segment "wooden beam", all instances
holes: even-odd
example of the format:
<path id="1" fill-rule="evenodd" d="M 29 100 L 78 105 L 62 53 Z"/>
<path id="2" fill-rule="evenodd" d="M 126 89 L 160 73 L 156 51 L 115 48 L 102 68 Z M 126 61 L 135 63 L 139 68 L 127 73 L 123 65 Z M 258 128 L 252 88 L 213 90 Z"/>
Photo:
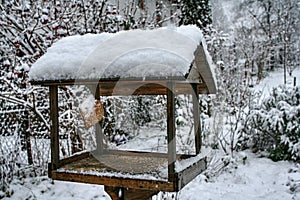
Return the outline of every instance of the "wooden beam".
<path id="1" fill-rule="evenodd" d="M 165 181 L 157 180 L 138 179 L 128 178 L 115 177 L 109 176 L 99 176 L 91 174 L 84 174 L 69 172 L 62 172 L 52 171 L 52 177 L 54 180 L 58 180 L 76 182 L 92 184 L 96 184 L 108 186 L 113 187 L 130 188 L 141 189 L 157 191 L 165 191 L 174 192 L 175 190 L 174 183 Z"/>
<path id="2" fill-rule="evenodd" d="M 157 194 L 159 192 L 157 191 L 149 190 L 137 189 L 125 188 L 115 187 L 111 187 L 105 186 L 104 189 L 106 193 L 108 193 L 112 200 L 150 200 L 152 196 Z"/>
<path id="3" fill-rule="evenodd" d="M 101 90 L 101 95 L 104 96 L 119 95 L 123 95 L 127 96 L 128 95 L 166 95 L 166 81 L 153 81 L 149 82 L 143 81 L 145 82 L 127 81 L 121 81 L 116 84 L 112 83 L 101 82 L 100 84 Z M 173 93 L 178 94 L 192 94 L 193 90 L 189 82 L 173 82 L 174 84 L 174 88 Z M 199 92 L 206 93 L 207 89 L 206 85 L 204 83 L 200 83 L 202 84 L 199 84 Z"/>
<path id="4" fill-rule="evenodd" d="M 49 89 L 50 96 L 49 94 L 50 102 L 50 124 L 51 142 L 51 170 L 54 170 L 58 168 L 59 162 L 59 127 L 58 108 L 58 86 L 50 86 Z"/>
<path id="5" fill-rule="evenodd" d="M 195 144 L 196 155 L 197 154 L 199 154 L 201 150 L 202 141 L 201 136 L 201 129 L 200 118 L 199 101 L 198 84 L 193 84 L 195 83 L 191 84 L 194 92 L 192 93 L 193 105 L 193 110 L 194 126 Z"/>
<path id="6" fill-rule="evenodd" d="M 206 58 L 206 56 L 203 48 L 202 45 L 199 45 L 195 53 L 195 61 L 197 68 L 197 72 L 200 74 L 202 81 L 206 84 L 207 88 L 207 92 L 205 93 L 214 94 L 217 92 L 216 85 L 214 78 L 213 72 L 212 72 L 209 64 Z"/>
<path id="7" fill-rule="evenodd" d="M 103 140 L 104 138 L 102 130 L 102 121 L 99 122 L 95 124 L 95 129 L 96 139 L 97 149 L 96 149 L 98 154 L 102 154 L 103 150 Z M 95 95 L 94 94 L 95 98 L 96 99 L 100 100 L 101 91 L 99 83 L 96 88 Z"/>
<path id="8" fill-rule="evenodd" d="M 204 157 L 184 170 L 178 173 L 178 186 L 177 190 L 179 191 L 180 190 L 197 176 L 205 170 L 207 169 L 207 162 L 206 157 Z"/>
<path id="9" fill-rule="evenodd" d="M 120 193 L 120 192 L 123 193 L 124 188 L 115 187 L 105 186 L 104 187 L 105 192 L 109 195 L 112 200 L 119 200 L 124 199 L 124 196 L 120 196 L 124 194 L 119 195 L 121 194 Z"/>
<path id="10" fill-rule="evenodd" d="M 45 85 L 55 85 L 59 86 L 66 85 L 86 85 L 97 97 L 102 96 L 110 96 L 115 95 L 119 96 L 138 95 L 166 95 L 166 85 L 169 80 L 128 80 L 106 81 L 98 81 L 93 81 L 65 81 L 50 83 L 44 82 L 46 83 L 39 82 L 40 84 Z M 193 92 L 190 83 L 193 83 L 190 81 L 184 81 L 173 81 L 175 87 L 173 92 L 176 94 L 190 94 Z M 208 89 L 205 83 L 199 83 L 199 93 L 207 93 Z M 98 87 L 99 85 L 100 93 L 95 93 L 97 85 Z"/>
<path id="11" fill-rule="evenodd" d="M 175 100 L 174 87 L 174 83 L 172 82 L 168 82 L 167 85 L 167 129 L 168 149 L 168 179 L 170 182 L 174 182 L 175 178 L 175 170 L 176 152 L 176 139 L 175 120 Z"/>
<path id="12" fill-rule="evenodd" d="M 97 147 L 96 148 L 97 154 L 102 154 L 103 150 L 103 138 L 102 125 L 102 121 L 95 124 L 96 143 Z"/>
<path id="13" fill-rule="evenodd" d="M 73 155 L 72 156 L 62 159 L 60 159 L 58 167 L 60 168 L 61 167 L 64 165 L 69 164 L 73 162 L 75 162 L 79 160 L 84 159 L 90 156 L 90 152 L 84 152 L 79 154 Z"/>
<path id="14" fill-rule="evenodd" d="M 151 152 L 140 151 L 124 150 L 106 149 L 102 152 L 105 154 L 120 155 L 127 156 L 131 156 L 148 157 L 166 158 L 168 157 L 168 155 L 167 153 Z M 181 154 L 177 154 L 176 156 L 176 160 L 180 160 L 189 158 L 195 156 L 193 155 Z M 93 155 L 93 152 L 92 153 Z"/>

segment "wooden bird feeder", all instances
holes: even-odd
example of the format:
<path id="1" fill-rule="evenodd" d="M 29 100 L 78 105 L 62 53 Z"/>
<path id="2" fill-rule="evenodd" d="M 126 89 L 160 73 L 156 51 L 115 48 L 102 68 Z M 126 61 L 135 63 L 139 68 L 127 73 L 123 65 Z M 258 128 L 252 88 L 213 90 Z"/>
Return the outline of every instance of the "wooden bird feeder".
<path id="1" fill-rule="evenodd" d="M 175 29 L 161 29 L 145 31 L 140 30 L 128 31 L 115 34 L 107 34 L 76 36 L 63 39 L 54 44 L 33 66 L 29 75 L 32 84 L 49 86 L 51 131 L 51 162 L 49 166 L 49 176 L 55 180 L 69 181 L 105 185 L 106 192 L 114 199 L 147 199 L 160 191 L 167 191 L 172 192 L 180 190 L 204 170 L 206 169 L 206 158 L 200 156 L 201 150 L 201 134 L 199 114 L 199 94 L 216 93 L 216 88 L 212 69 L 208 61 L 208 57 L 203 44 L 200 30 L 193 26 L 185 26 Z M 146 95 L 167 95 L 167 153 L 115 150 L 106 149 L 103 144 L 104 136 L 102 132 L 101 123 L 96 123 L 95 128 L 96 133 L 97 149 L 92 152 L 83 152 L 61 160 L 59 150 L 59 133 L 58 88 L 67 85 L 87 85 L 98 100 L 101 96 Z M 193 99 L 193 111 L 195 150 L 196 154 L 191 155 L 176 154 L 175 103 L 175 97 L 179 94 L 191 94 Z M 156 176 L 158 172 L 165 171 L 165 176 Z"/>

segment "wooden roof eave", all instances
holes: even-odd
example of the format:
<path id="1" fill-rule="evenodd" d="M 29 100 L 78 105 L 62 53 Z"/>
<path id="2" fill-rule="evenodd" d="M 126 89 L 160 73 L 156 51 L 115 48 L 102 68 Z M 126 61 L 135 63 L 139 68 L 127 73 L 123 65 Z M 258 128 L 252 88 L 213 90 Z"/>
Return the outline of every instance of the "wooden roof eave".
<path id="1" fill-rule="evenodd" d="M 57 86 L 80 85 L 85 85 L 93 91 L 97 86 L 100 90 L 100 96 L 114 96 L 143 95 L 166 95 L 166 86 L 168 82 L 173 82 L 175 86 L 174 89 L 175 94 L 191 94 L 193 90 L 191 84 L 198 84 L 199 90 L 199 94 L 207 92 L 207 87 L 205 83 L 201 83 L 197 80 L 188 80 L 183 77 L 168 77 L 164 78 L 156 78 L 134 79 L 111 79 L 89 80 L 69 80 L 47 81 L 31 81 L 31 83 L 35 85 L 50 86 Z"/>
<path id="2" fill-rule="evenodd" d="M 208 59 L 205 53 L 201 42 L 200 44 L 196 50 L 195 53 L 195 58 L 194 62 L 195 64 L 201 80 L 202 80 L 207 87 L 208 91 L 206 92 L 210 94 L 215 94 L 217 90 L 216 87 L 216 85 L 211 67 L 208 62 L 207 59 Z"/>

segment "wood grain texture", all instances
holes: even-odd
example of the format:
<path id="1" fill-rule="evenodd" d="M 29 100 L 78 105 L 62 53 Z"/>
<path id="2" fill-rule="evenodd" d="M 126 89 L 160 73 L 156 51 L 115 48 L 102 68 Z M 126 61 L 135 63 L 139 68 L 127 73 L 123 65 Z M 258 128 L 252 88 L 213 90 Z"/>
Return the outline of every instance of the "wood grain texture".
<path id="1" fill-rule="evenodd" d="M 58 86 L 50 86 L 49 90 L 50 96 L 49 95 L 50 101 L 50 123 L 51 143 L 51 169 L 54 170 L 58 168 L 59 160 L 59 127 L 58 108 Z"/>
<path id="2" fill-rule="evenodd" d="M 167 85 L 167 131 L 168 151 L 168 180 L 170 181 L 174 181 L 175 175 L 175 170 L 176 152 L 176 138 L 175 119 L 175 94 L 173 93 L 174 89 L 174 83 L 170 81 Z"/>

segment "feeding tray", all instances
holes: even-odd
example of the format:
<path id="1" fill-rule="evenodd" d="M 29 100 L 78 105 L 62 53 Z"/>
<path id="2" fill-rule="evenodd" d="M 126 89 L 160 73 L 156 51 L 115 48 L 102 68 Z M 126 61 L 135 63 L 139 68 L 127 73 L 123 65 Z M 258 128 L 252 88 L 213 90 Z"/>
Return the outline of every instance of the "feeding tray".
<path id="1" fill-rule="evenodd" d="M 179 171 L 175 171 L 174 175 L 171 180 L 168 177 L 168 154 L 160 153 L 135 152 L 131 151 L 109 150 L 100 154 L 93 152 L 86 152 L 60 161 L 59 167 L 55 170 L 50 170 L 51 178 L 58 180 L 71 181 L 95 184 L 100 184 L 112 187 L 119 187 L 158 191 L 169 191 L 171 192 L 178 191 L 199 174 L 206 169 L 206 157 L 201 157 L 195 158 L 195 156 L 187 155 L 177 155 L 176 161 L 179 165 L 182 161 L 187 163 L 184 168 L 179 168 Z"/>

